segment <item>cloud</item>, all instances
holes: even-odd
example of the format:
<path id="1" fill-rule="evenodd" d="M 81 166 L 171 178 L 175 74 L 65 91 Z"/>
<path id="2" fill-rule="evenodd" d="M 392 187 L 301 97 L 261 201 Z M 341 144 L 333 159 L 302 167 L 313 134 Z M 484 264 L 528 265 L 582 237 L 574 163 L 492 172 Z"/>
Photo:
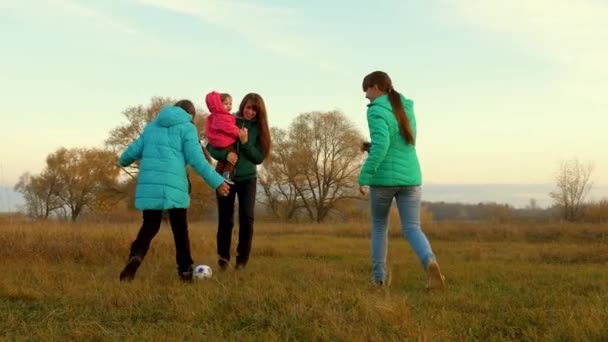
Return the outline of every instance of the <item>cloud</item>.
<path id="1" fill-rule="evenodd" d="M 581 83 L 591 84 L 608 83 L 608 27 L 605 23 L 608 16 L 608 2 L 601 0 L 515 0 L 511 1 L 493 0 L 478 1 L 474 0 L 441 0 L 450 10 L 454 10 L 469 23 L 477 27 L 495 32 L 524 45 L 530 51 L 558 65 L 563 73 L 572 75 Z"/>
<path id="2" fill-rule="evenodd" d="M 273 52 L 278 55 L 302 62 L 315 65 L 324 70 L 336 72 L 341 72 L 340 67 L 335 63 L 327 58 L 327 46 L 320 46 L 318 38 L 314 40 L 306 37 L 305 28 L 306 21 L 299 17 L 296 11 L 291 8 L 247 3 L 243 1 L 227 0 L 208 0 L 204 1 L 184 0 L 133 0 L 139 4 L 164 9 L 172 12 L 195 17 L 224 30 L 235 32 L 257 46 Z"/>
<path id="3" fill-rule="evenodd" d="M 124 23 L 118 21 L 106 14 L 98 10 L 75 1 L 71 0 L 54 0 L 49 3 L 66 12 L 79 17 L 92 20 L 107 27 L 110 27 L 122 33 L 133 35 L 137 34 L 138 30 Z"/>
<path id="4" fill-rule="evenodd" d="M 120 7 L 112 9 L 95 7 L 100 4 L 89 5 L 77 0 L 32 0 L 19 2 L 17 1 L 6 4 L 0 4 L 0 9 L 6 9 L 14 12 L 14 16 L 20 20 L 21 24 L 26 24 L 45 27 L 44 32 L 53 36 L 56 29 L 68 28 L 67 34 L 73 35 L 79 38 L 90 35 L 95 37 L 95 41 L 90 41 L 98 48 L 124 56 L 137 57 L 147 57 L 151 55 L 168 59 L 175 59 L 175 54 L 168 49 L 159 49 L 158 46 L 168 46 L 174 42 L 166 42 L 132 25 L 124 18 L 125 14 Z M 65 30 L 60 33 L 65 36 Z M 127 43 L 129 48 L 124 48 Z M 62 37 L 63 40 L 69 37 Z"/>

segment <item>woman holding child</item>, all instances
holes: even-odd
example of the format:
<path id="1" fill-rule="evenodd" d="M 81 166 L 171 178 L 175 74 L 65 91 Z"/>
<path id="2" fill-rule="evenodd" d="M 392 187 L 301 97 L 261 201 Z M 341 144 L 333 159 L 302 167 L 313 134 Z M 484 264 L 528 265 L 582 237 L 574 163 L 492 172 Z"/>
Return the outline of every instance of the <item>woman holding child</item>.
<path id="1" fill-rule="evenodd" d="M 271 142 L 266 109 L 264 101 L 260 95 L 253 93 L 247 94 L 242 100 L 234 119 L 228 117 L 232 101 L 228 94 L 212 93 L 207 95 L 206 101 L 211 113 L 207 128 L 208 142 L 207 149 L 212 157 L 218 161 L 217 170 L 231 185 L 227 197 L 217 196 L 217 201 L 219 221 L 217 235 L 217 243 L 218 263 L 222 271 L 229 267 L 231 258 L 230 253 L 232 231 L 234 224 L 234 209 L 236 196 L 239 202 L 239 236 L 236 259 L 236 269 L 243 269 L 249 260 L 252 244 L 257 177 L 257 165 L 261 164 L 270 152 Z"/>

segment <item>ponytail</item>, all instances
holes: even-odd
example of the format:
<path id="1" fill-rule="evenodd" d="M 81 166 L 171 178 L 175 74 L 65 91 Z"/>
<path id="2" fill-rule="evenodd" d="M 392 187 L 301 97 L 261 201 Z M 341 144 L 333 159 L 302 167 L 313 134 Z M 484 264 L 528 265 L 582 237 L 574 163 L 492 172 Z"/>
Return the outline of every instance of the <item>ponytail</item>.
<path id="1" fill-rule="evenodd" d="M 398 122 L 400 128 L 401 134 L 408 144 L 415 145 L 415 140 L 409 120 L 406 114 L 404 106 L 402 101 L 401 96 L 398 92 L 391 87 L 388 89 L 387 94 L 389 100 L 392 107 L 392 110 Z"/>

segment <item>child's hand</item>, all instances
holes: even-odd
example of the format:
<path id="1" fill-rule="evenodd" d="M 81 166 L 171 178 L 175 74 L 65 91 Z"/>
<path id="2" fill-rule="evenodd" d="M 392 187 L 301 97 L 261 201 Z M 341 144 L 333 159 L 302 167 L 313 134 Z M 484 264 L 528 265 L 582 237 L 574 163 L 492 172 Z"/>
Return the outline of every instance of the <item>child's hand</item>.
<path id="1" fill-rule="evenodd" d="M 230 190 L 230 186 L 225 182 L 223 182 L 217 189 L 217 191 L 220 196 L 224 196 L 224 197 L 228 195 Z"/>
<path id="2" fill-rule="evenodd" d="M 361 186 L 359 187 L 359 191 L 361 195 L 361 196 L 366 197 L 367 197 L 368 193 L 368 188 L 365 186 Z"/>
<path id="3" fill-rule="evenodd" d="M 227 155 L 226 160 L 233 165 L 237 165 L 236 164 L 238 160 L 238 156 L 237 154 L 233 152 L 229 152 Z"/>
<path id="4" fill-rule="evenodd" d="M 239 139 L 242 144 L 246 144 L 248 140 L 248 129 L 246 128 L 243 128 L 239 129 Z"/>

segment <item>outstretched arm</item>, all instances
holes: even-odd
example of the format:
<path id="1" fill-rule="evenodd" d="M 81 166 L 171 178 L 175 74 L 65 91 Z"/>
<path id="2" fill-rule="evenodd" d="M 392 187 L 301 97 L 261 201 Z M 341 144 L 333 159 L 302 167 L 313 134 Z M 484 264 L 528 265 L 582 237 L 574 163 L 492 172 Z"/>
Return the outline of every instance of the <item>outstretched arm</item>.
<path id="1" fill-rule="evenodd" d="M 120 157 L 119 164 L 122 168 L 130 165 L 136 160 L 141 159 L 143 151 L 143 135 L 140 135 L 135 141 L 130 144 Z"/>
<path id="2" fill-rule="evenodd" d="M 217 189 L 225 180 L 218 174 L 205 159 L 198 138 L 194 125 L 190 125 L 186 130 L 183 142 L 183 146 L 186 162 L 191 165 L 195 172 L 202 177 L 205 182 L 214 189 Z"/>

